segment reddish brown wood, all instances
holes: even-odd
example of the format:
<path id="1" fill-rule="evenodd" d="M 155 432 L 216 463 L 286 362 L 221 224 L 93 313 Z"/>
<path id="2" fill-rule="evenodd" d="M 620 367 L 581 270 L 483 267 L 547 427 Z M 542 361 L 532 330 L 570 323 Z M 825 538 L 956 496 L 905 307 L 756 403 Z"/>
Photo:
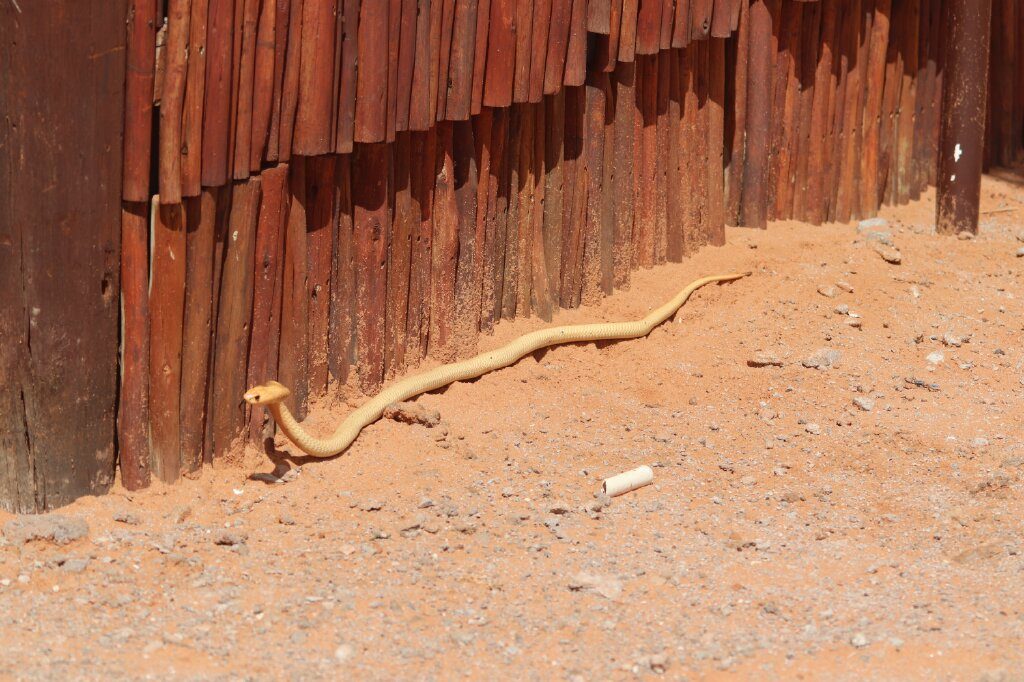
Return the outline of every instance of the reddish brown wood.
<path id="1" fill-rule="evenodd" d="M 478 319 L 480 283 L 476 276 L 479 244 L 476 239 L 477 227 L 477 202 L 479 187 L 479 175 L 473 126 L 472 121 L 453 122 L 453 175 L 457 229 L 457 254 L 454 287 L 454 315 L 452 329 L 452 337 L 455 353 L 465 356 L 475 352 L 478 332 Z"/>
<path id="2" fill-rule="evenodd" d="M 552 0 L 551 11 L 551 18 L 548 30 L 548 41 L 546 52 L 544 87 L 544 94 L 551 95 L 561 90 L 564 82 L 565 68 L 572 12 L 572 0 Z"/>
<path id="3" fill-rule="evenodd" d="M 433 226 L 431 260 L 431 285 L 429 351 L 433 357 L 444 360 L 453 360 L 456 350 L 452 342 L 455 318 L 455 282 L 458 252 L 458 234 L 459 224 L 455 182 L 453 126 L 449 121 L 437 125 L 437 171 L 433 209 Z"/>
<path id="4" fill-rule="evenodd" d="M 271 163 L 278 161 L 280 145 L 280 132 L 282 109 L 282 96 L 290 21 L 291 0 L 275 0 L 276 6 L 274 45 L 273 87 L 265 156 L 267 161 Z"/>
<path id="5" fill-rule="evenodd" d="M 711 37 L 720 38 L 729 38 L 734 28 L 733 19 L 738 16 L 739 9 L 743 0 L 714 0 L 714 5 L 710 33 Z"/>
<path id="6" fill-rule="evenodd" d="M 661 25 L 663 6 L 663 0 L 639 0 L 637 19 L 635 50 L 636 54 L 648 55 L 657 53 L 660 48 Z"/>
<path id="7" fill-rule="evenodd" d="M 431 94 L 432 120 L 444 120 L 447 91 L 448 70 L 450 65 L 451 39 L 454 17 L 454 6 L 455 0 L 435 0 L 434 6 L 437 18 L 436 28 L 432 17 L 432 63 Z"/>
<path id="8" fill-rule="evenodd" d="M 170 0 L 168 8 L 169 27 L 165 49 L 165 69 L 161 96 L 159 142 L 159 178 L 160 200 L 162 204 L 179 204 L 181 200 L 181 172 L 182 118 L 188 49 L 190 12 L 190 0 Z"/>
<path id="9" fill-rule="evenodd" d="M 359 357 L 359 386 L 365 393 L 372 394 L 378 391 L 383 381 L 388 229 L 389 215 L 387 182 L 390 146 L 385 144 L 362 144 L 356 146 L 353 163 L 358 172 L 352 172 L 352 188 L 356 265 L 356 345 Z"/>
<path id="10" fill-rule="evenodd" d="M 537 137 L 543 137 L 543 172 L 539 182 L 543 200 L 537 207 L 541 213 L 534 219 L 540 226 L 535 228 L 534 242 L 535 246 L 534 272 L 545 276 L 539 283 L 535 277 L 534 291 L 543 293 L 543 297 L 535 295 L 533 303 L 539 314 L 549 320 L 560 304 L 561 256 L 564 210 L 563 165 L 564 151 L 564 91 L 544 101 L 544 119 L 539 129 L 543 134 Z"/>
<path id="11" fill-rule="evenodd" d="M 264 0 L 258 24 L 254 70 L 253 103 L 249 165 L 250 171 L 254 173 L 258 172 L 265 155 L 273 101 L 275 72 L 274 67 L 276 44 L 275 37 L 277 28 L 276 24 L 278 14 L 276 4 L 271 0 Z"/>
<path id="12" fill-rule="evenodd" d="M 318 396 L 326 390 L 328 375 L 328 337 L 331 278 L 334 244 L 335 155 L 312 158 L 307 163 L 306 205 L 307 209 L 307 273 L 306 288 L 308 303 L 309 390 L 312 396 Z"/>
<path id="13" fill-rule="evenodd" d="M 417 230 L 420 216 L 412 198 L 410 177 L 414 161 L 411 157 L 411 145 L 410 132 L 398 133 L 394 147 L 394 217 L 392 221 L 387 272 L 387 297 L 385 321 L 385 375 L 394 376 L 402 372 L 406 365 L 407 326 L 412 248 L 412 237 Z"/>
<path id="14" fill-rule="evenodd" d="M 374 143 L 384 141 L 386 136 L 387 116 L 388 34 L 388 2 L 383 1 L 377 2 L 363 2 L 360 9 L 358 35 L 358 62 L 354 138 L 356 142 Z"/>
<path id="15" fill-rule="evenodd" d="M 561 276 L 560 289 L 560 307 L 573 308 L 580 304 L 583 259 L 582 242 L 587 210 L 587 182 L 584 133 L 586 124 L 585 93 L 582 88 L 568 88 L 565 92 L 565 113 L 564 117 L 565 137 L 565 166 L 563 180 L 563 201 L 565 212 L 563 219 Z"/>
<path id="16" fill-rule="evenodd" d="M 281 112 L 281 121 L 279 129 L 279 141 L 278 160 L 287 161 L 291 158 L 293 137 L 297 107 L 300 76 L 302 15 L 304 0 L 291 0 L 290 14 L 288 25 L 287 50 L 282 85 Z"/>
<path id="17" fill-rule="evenodd" d="M 533 103 L 540 102 L 544 92 L 546 72 L 546 63 L 549 40 L 549 31 L 551 20 L 552 0 L 536 0 L 533 15 L 531 61 L 529 80 L 528 101 Z"/>
<path id="18" fill-rule="evenodd" d="M 517 253 L 517 273 L 518 279 L 515 316 L 527 317 L 532 313 L 533 287 L 533 248 L 534 236 L 533 223 L 536 185 L 537 185 L 537 166 L 535 162 L 536 107 L 531 105 L 521 107 L 521 125 L 519 138 L 518 167 L 518 190 L 516 219 L 517 223 L 516 233 L 518 238 Z"/>
<path id="19" fill-rule="evenodd" d="M 813 109 L 816 96 L 816 72 L 819 54 L 821 19 L 821 2 L 807 4 L 804 9 L 800 73 L 801 88 L 799 98 L 799 108 L 797 113 L 798 127 L 796 131 L 795 151 L 793 152 L 794 172 L 791 215 L 795 220 L 806 220 L 808 196 L 808 174 L 821 169 L 811 169 L 809 162 L 812 134 Z"/>
<path id="20" fill-rule="evenodd" d="M 772 22 L 771 15 L 764 0 L 754 0 L 750 7 L 750 40 L 749 45 L 746 132 L 747 130 L 746 163 L 744 170 L 740 218 L 741 224 L 748 227 L 767 228 L 767 204 L 768 160 L 771 131 L 771 44 Z"/>
<path id="21" fill-rule="evenodd" d="M 300 420 L 305 418 L 309 393 L 308 328 L 308 299 L 306 291 L 307 268 L 306 219 L 306 178 L 308 161 L 305 157 L 297 156 L 291 162 L 289 176 L 290 204 L 285 236 L 282 288 L 281 334 L 278 368 L 279 381 L 291 389 L 291 395 L 286 404 Z"/>
<path id="22" fill-rule="evenodd" d="M 683 98 L 682 81 L 683 77 L 682 50 L 669 52 L 669 94 L 667 119 L 668 151 L 668 159 L 666 173 L 666 212 L 667 216 L 666 235 L 666 259 L 671 262 L 681 262 L 684 252 L 684 230 L 685 222 L 684 197 L 689 191 L 683 184 L 683 159 L 681 138 L 683 131 L 682 124 L 683 112 L 682 108 Z"/>
<path id="23" fill-rule="evenodd" d="M 444 34 L 444 11 L 445 3 L 450 0 L 431 0 L 430 7 L 430 54 L 428 59 L 430 72 L 430 91 L 427 97 L 427 106 L 429 113 L 427 117 L 428 125 L 432 126 L 437 119 L 437 112 L 438 92 L 440 88 L 440 81 L 445 77 L 440 73 L 442 44 Z M 445 110 L 441 108 L 441 115 Z"/>
<path id="24" fill-rule="evenodd" d="M 660 35 L 660 50 L 669 50 L 671 47 L 676 0 L 662 0 L 662 11 Z"/>
<path id="25" fill-rule="evenodd" d="M 714 0 L 691 0 L 690 5 L 690 34 L 691 40 L 703 40 L 709 37 L 710 33 Z"/>
<path id="26" fill-rule="evenodd" d="M 234 179 L 246 179 L 250 173 L 250 153 L 252 138 L 252 123 L 255 69 L 256 45 L 260 0 L 244 0 L 244 12 L 242 16 L 240 53 L 235 62 L 234 83 L 235 88 L 233 109 L 234 113 L 233 174 Z M 238 11 L 238 7 L 242 0 L 236 0 L 236 16 Z"/>
<path id="27" fill-rule="evenodd" d="M 410 111 L 416 53 L 418 44 L 417 21 L 417 0 L 402 0 L 400 36 L 400 48 L 397 62 L 398 76 L 396 96 L 397 102 L 395 129 L 399 132 L 409 130 Z"/>
<path id="28" fill-rule="evenodd" d="M 485 109 L 491 116 L 491 134 L 489 144 L 490 168 L 487 183 L 487 196 L 482 268 L 480 323 L 481 331 L 490 332 L 501 311 L 501 283 L 504 267 L 505 209 L 508 195 L 506 143 L 509 113 L 508 109 Z"/>
<path id="29" fill-rule="evenodd" d="M 570 22 L 570 29 L 565 67 L 564 84 L 568 86 L 583 86 L 586 77 L 587 55 L 586 9 L 585 3 L 578 0 L 574 0 Z"/>
<path id="30" fill-rule="evenodd" d="M 232 37 L 233 0 L 210 0 L 208 19 L 207 62 L 202 143 L 202 186 L 222 186 L 229 178 L 230 160 L 228 154 L 231 106 Z"/>
<path id="31" fill-rule="evenodd" d="M 532 37 L 534 6 L 534 0 L 517 0 L 516 7 L 515 30 L 515 62 L 513 84 L 513 102 L 527 102 L 529 98 L 529 82 L 532 59 Z"/>
<path id="32" fill-rule="evenodd" d="M 587 31 L 607 35 L 610 31 L 611 0 L 589 0 L 587 19 Z"/>
<path id="33" fill-rule="evenodd" d="M 418 131 L 429 129 L 435 121 L 430 114 L 430 98 L 432 69 L 434 65 L 431 48 L 432 37 L 431 28 L 432 5 L 430 0 L 418 0 L 417 13 L 416 41 L 409 120 L 409 129 Z"/>
<path id="34" fill-rule="evenodd" d="M 247 181 L 233 184 L 228 238 L 225 249 L 214 354 L 215 371 L 211 377 L 213 385 L 210 412 L 212 423 L 214 458 L 222 456 L 243 431 L 247 423 L 246 404 L 241 397 L 246 389 L 246 371 L 253 304 L 254 250 L 261 191 L 261 178 L 255 175 Z"/>
<path id="35" fill-rule="evenodd" d="M 205 189 L 200 196 L 186 201 L 186 245 L 182 350 L 182 370 L 179 412 L 181 464 L 182 474 L 193 474 L 200 469 L 204 460 L 204 436 L 206 425 L 211 329 L 213 260 L 217 210 L 217 199 L 220 189 Z"/>
<path id="36" fill-rule="evenodd" d="M 822 0 L 821 45 L 814 82 L 814 100 L 812 104 L 812 117 L 810 131 L 810 149 L 808 157 L 808 179 L 805 206 L 806 219 L 815 224 L 823 222 L 826 216 L 824 194 L 826 148 L 829 140 L 829 123 L 832 94 L 834 87 L 832 79 L 833 65 L 833 42 L 838 19 L 838 0 Z"/>
<path id="37" fill-rule="evenodd" d="M 128 1 L 106 0 L 74 4 L 7 2 L 0 9 L 0 253 L 0 507 L 10 512 L 41 512 L 70 503 L 79 496 L 104 494 L 114 481 L 115 421 L 117 407 L 119 276 L 122 175 L 121 152 L 125 102 L 125 23 Z M 39 542 L 24 551 L 46 550 Z"/>
<path id="38" fill-rule="evenodd" d="M 386 142 L 394 142 L 397 128 L 398 90 L 399 65 L 401 41 L 402 7 L 403 0 L 390 0 L 388 27 L 388 52 L 387 93 Z"/>
<path id="39" fill-rule="evenodd" d="M 619 61 L 614 72 L 614 147 L 611 159 L 614 165 L 613 187 L 609 188 L 616 208 L 615 217 L 613 258 L 614 283 L 616 288 L 626 288 L 629 284 L 631 268 L 631 248 L 634 219 L 633 192 L 633 175 L 634 123 L 636 106 L 635 89 L 635 63 Z"/>
<path id="40" fill-rule="evenodd" d="M 183 196 L 192 197 L 198 196 L 201 191 L 201 183 L 203 107 L 205 94 L 207 21 L 209 4 L 209 0 L 191 0 L 191 15 L 189 23 L 188 60 L 182 119 L 181 162 L 181 191 Z"/>
<path id="41" fill-rule="evenodd" d="M 478 0 L 477 17 L 475 36 L 475 45 L 473 63 L 473 75 L 471 99 L 471 112 L 474 116 L 482 111 L 483 99 L 485 72 L 488 43 L 490 15 L 491 0 Z"/>
<path id="42" fill-rule="evenodd" d="M 127 62 L 125 74 L 125 104 L 122 193 L 124 200 L 132 202 L 149 202 L 150 158 L 152 135 L 152 119 L 156 32 L 156 0 L 132 0 L 129 6 L 127 36 Z"/>
<path id="43" fill-rule="evenodd" d="M 605 238 L 604 229 L 603 200 L 606 190 L 604 185 L 605 141 L 605 117 L 609 87 L 607 74 L 603 72 L 591 72 L 585 89 L 586 105 L 584 147 L 588 202 L 580 256 L 582 260 L 582 301 L 589 304 L 597 303 L 604 292 L 602 285 L 603 275 L 602 243 Z"/>
<path id="44" fill-rule="evenodd" d="M 921 0 L 906 0 L 906 29 L 903 56 L 904 60 L 896 137 L 896 154 L 897 154 L 895 203 L 903 204 L 909 201 L 912 193 L 914 136 L 916 121 L 918 50 Z"/>
<path id="45" fill-rule="evenodd" d="M 714 37 L 708 43 L 709 84 L 707 101 L 709 130 L 708 149 L 708 160 L 709 178 L 707 198 L 708 210 L 709 241 L 712 245 L 721 246 L 725 243 L 724 141 L 725 93 L 725 41 Z"/>
<path id="46" fill-rule="evenodd" d="M 531 296 L 530 309 L 545 321 L 551 321 L 555 305 L 555 300 L 559 294 L 559 283 L 547 269 L 548 261 L 545 253 L 546 243 L 544 230 L 545 196 L 546 185 L 544 176 L 546 152 L 546 107 L 540 102 L 531 106 L 534 120 L 532 160 L 533 168 L 533 199 L 530 217 L 530 248 Z"/>
<path id="47" fill-rule="evenodd" d="M 351 186 L 351 155 L 342 155 L 337 158 L 335 170 L 335 248 L 331 278 L 332 282 L 328 340 L 329 369 L 332 379 L 344 385 L 348 382 L 351 370 L 355 362 L 356 273 L 355 262 L 355 240 Z"/>
<path id="48" fill-rule="evenodd" d="M 122 482 L 128 490 L 137 490 L 149 485 L 151 468 L 149 434 L 149 400 L 150 326 L 148 293 L 149 283 L 149 204 L 124 202 L 122 210 L 121 231 L 121 289 L 123 337 L 120 395 L 117 423 L 119 460 Z"/>
<path id="49" fill-rule="evenodd" d="M 732 225 L 740 225 L 740 205 L 743 188 L 743 176 L 746 153 L 747 88 L 749 53 L 749 22 L 748 3 L 743 1 L 735 40 L 729 43 L 729 57 L 730 63 L 726 73 L 732 76 L 726 82 L 727 91 L 726 150 L 726 223 Z"/>
<path id="50" fill-rule="evenodd" d="M 690 41 L 690 11 L 692 0 L 677 0 L 675 8 L 674 24 L 673 29 L 671 45 L 674 48 L 679 48 L 686 47 Z"/>
<path id="51" fill-rule="evenodd" d="M 656 216 L 656 167 L 658 155 L 657 144 L 657 110 L 658 70 L 657 57 L 645 56 L 637 58 L 637 66 L 639 77 L 638 89 L 640 93 L 640 118 L 639 139 L 636 174 L 636 215 L 634 229 L 634 267 L 652 267 L 654 263 Z"/>
<path id="52" fill-rule="evenodd" d="M 287 218 L 288 165 L 280 165 L 266 169 L 261 175 L 262 192 L 255 238 L 254 275 L 251 337 L 247 367 L 246 386 L 250 387 L 277 378 L 277 351 L 280 332 L 280 293 L 281 269 L 284 246 L 285 223 Z M 265 410 L 250 410 L 248 438 L 256 443 L 271 435 L 270 424 Z"/>
<path id="53" fill-rule="evenodd" d="M 474 57 L 476 51 L 477 9 L 477 0 L 461 0 L 455 7 L 446 101 L 446 118 L 450 120 L 467 120 L 471 113 L 473 90 Z"/>
<path id="54" fill-rule="evenodd" d="M 638 0 L 622 0 L 622 10 L 620 22 L 618 60 L 622 62 L 633 62 L 635 56 L 637 24 Z"/>
<path id="55" fill-rule="evenodd" d="M 524 111 L 524 107 L 516 105 L 511 108 L 506 147 L 506 162 L 508 166 L 508 198 L 507 207 L 504 212 L 503 269 L 501 276 L 500 318 L 511 319 L 515 317 L 518 297 L 520 259 L 519 254 L 519 205 L 521 180 L 520 159 Z"/>
<path id="56" fill-rule="evenodd" d="M 609 32 L 606 40 L 601 44 L 601 49 L 607 51 L 607 56 L 602 60 L 604 64 L 604 69 L 609 72 L 613 71 L 618 60 L 620 37 L 620 27 L 622 15 L 622 6 L 623 0 L 611 0 L 609 26 Z M 669 30 L 671 31 L 672 22 L 670 18 L 669 23 Z"/>
<path id="57" fill-rule="evenodd" d="M 359 0 L 340 0 L 342 15 L 341 53 L 339 62 L 338 89 L 338 96 L 334 150 L 343 155 L 352 151 L 355 131 L 355 120 L 357 85 Z"/>
<path id="58" fill-rule="evenodd" d="M 670 64 L 671 56 L 668 50 L 660 51 L 656 56 L 657 63 L 656 118 L 656 151 L 654 175 L 654 261 L 657 265 L 667 261 L 668 217 L 667 211 L 668 175 L 670 145 L 669 141 L 670 129 L 668 118 L 671 70 Z M 601 193 L 602 203 L 606 193 Z"/>
<path id="59" fill-rule="evenodd" d="M 153 472 L 164 482 L 174 482 L 180 474 L 180 435 L 179 416 L 181 373 L 181 358 L 186 262 L 186 237 L 183 211 L 180 204 L 153 206 L 152 257 L 150 290 L 150 431 Z"/>
<path id="60" fill-rule="evenodd" d="M 436 172 L 436 128 L 413 136 L 411 143 L 411 155 L 417 162 L 410 169 L 411 196 L 414 210 L 418 210 L 418 218 L 411 244 L 409 301 L 407 313 L 407 333 L 406 356 L 409 363 L 417 362 L 426 356 L 430 325 L 431 275 L 431 262 L 433 219 L 433 201 Z"/>
<path id="61" fill-rule="evenodd" d="M 335 0 L 304 0 L 302 18 L 298 102 L 292 146 L 293 153 L 308 156 L 323 154 L 331 150 L 334 65 L 335 19 Z"/>
<path id="62" fill-rule="evenodd" d="M 784 95 L 782 101 L 781 116 L 776 125 L 778 132 L 776 139 L 777 147 L 775 151 L 777 167 L 776 184 L 774 194 L 775 204 L 772 213 L 778 219 L 789 219 L 791 215 L 795 162 L 795 142 L 797 138 L 799 125 L 798 121 L 800 89 L 800 70 L 802 63 L 802 42 L 801 38 L 804 3 L 793 2 L 788 5 L 791 11 L 783 14 L 783 24 L 786 38 L 780 49 L 787 52 Z"/>

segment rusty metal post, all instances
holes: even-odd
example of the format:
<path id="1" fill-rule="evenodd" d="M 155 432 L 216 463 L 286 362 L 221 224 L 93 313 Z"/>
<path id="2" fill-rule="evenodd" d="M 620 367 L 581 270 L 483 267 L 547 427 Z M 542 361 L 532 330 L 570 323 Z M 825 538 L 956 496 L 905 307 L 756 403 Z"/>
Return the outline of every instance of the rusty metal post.
<path id="1" fill-rule="evenodd" d="M 945 66 L 938 167 L 937 200 L 937 231 L 941 234 L 956 234 L 963 231 L 978 233 L 981 175 L 983 162 L 991 28 L 992 0 L 947 0 L 945 21 Z"/>

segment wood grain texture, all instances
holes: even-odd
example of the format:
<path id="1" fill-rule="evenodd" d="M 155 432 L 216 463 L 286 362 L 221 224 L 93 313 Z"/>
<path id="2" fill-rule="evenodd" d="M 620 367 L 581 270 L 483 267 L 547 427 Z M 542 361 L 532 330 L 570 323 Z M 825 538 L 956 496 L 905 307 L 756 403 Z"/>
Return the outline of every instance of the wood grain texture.
<path id="1" fill-rule="evenodd" d="M 360 389 L 368 394 L 376 393 L 382 384 L 384 375 L 384 358 L 389 208 L 387 183 L 390 148 L 388 144 L 358 144 L 352 161 L 359 172 L 352 174 L 352 191 L 356 270 L 356 342 L 359 354 L 358 373 Z"/>
<path id="2" fill-rule="evenodd" d="M 389 2 L 384 0 L 377 2 L 362 2 L 360 9 L 358 31 L 357 88 L 354 131 L 355 142 L 371 143 L 384 142 L 387 130 L 387 97 Z"/>
<path id="3" fill-rule="evenodd" d="M 265 170 L 261 176 L 261 194 L 254 250 L 254 271 L 252 321 L 247 367 L 246 386 L 252 387 L 277 377 L 277 351 L 279 347 L 281 278 L 288 193 L 288 166 L 283 164 Z M 263 410 L 250 410 L 248 439 L 256 443 L 272 435 L 272 428 Z"/>
<path id="4" fill-rule="evenodd" d="M 180 411 L 181 363 L 186 265 L 186 240 L 184 211 L 180 204 L 154 206 L 152 217 L 152 257 L 150 289 L 150 436 L 152 445 L 153 471 L 164 482 L 176 481 L 181 472 L 180 451 Z"/>
<path id="5" fill-rule="evenodd" d="M 204 460 L 204 437 L 207 413 L 206 399 L 208 386 L 211 333 L 213 264 L 217 206 L 217 197 L 222 190 L 207 188 L 199 197 L 188 199 L 185 205 L 186 241 L 182 351 L 181 357 L 182 369 L 179 411 L 181 466 L 182 474 L 193 474 L 200 469 Z"/>
<path id="6" fill-rule="evenodd" d="M 3 38 L 0 42 L 0 97 L 4 113 L 0 138 L 0 283 L 0 377 L 0 497 L 0 507 L 29 513 L 67 504 L 80 495 L 103 493 L 113 483 L 117 394 L 119 278 L 122 177 L 121 135 L 125 103 L 125 53 L 127 1 L 89 2 L 75 8 L 47 3 L 21 3 L 20 14 L 9 3 L 0 10 Z M 80 13 L 88 11 L 89 21 L 82 23 Z M 83 102 L 89 102 L 87 115 L 82 115 Z"/>
<path id="7" fill-rule="evenodd" d="M 241 435 L 247 423 L 247 406 L 241 396 L 246 389 L 246 365 L 248 356 L 253 303 L 254 251 L 261 190 L 261 178 L 254 178 L 233 184 L 228 238 L 225 248 L 214 355 L 215 372 L 211 378 L 213 386 L 211 395 L 210 414 L 212 424 L 214 460 L 227 452 L 235 439 Z"/>

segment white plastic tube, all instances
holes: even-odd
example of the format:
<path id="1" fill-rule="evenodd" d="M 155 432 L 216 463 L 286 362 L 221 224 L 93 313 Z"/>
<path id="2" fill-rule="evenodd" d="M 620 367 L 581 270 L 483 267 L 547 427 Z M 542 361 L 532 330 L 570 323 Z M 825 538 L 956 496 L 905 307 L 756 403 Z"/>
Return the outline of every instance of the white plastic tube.
<path id="1" fill-rule="evenodd" d="M 603 481 L 603 491 L 610 497 L 615 497 L 632 491 L 650 484 L 653 482 L 653 470 L 648 466 L 644 465 L 633 470 L 616 475 Z"/>

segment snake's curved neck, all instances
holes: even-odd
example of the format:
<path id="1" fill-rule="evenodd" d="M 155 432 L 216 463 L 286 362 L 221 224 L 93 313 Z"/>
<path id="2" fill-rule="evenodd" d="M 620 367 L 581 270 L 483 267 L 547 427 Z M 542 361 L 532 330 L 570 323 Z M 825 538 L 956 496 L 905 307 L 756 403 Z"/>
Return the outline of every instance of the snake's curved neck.
<path id="1" fill-rule="evenodd" d="M 295 418 L 288 408 L 282 403 L 273 403 L 267 406 L 278 426 L 288 438 L 306 452 L 324 450 L 329 450 L 329 444 L 310 435 Z"/>

